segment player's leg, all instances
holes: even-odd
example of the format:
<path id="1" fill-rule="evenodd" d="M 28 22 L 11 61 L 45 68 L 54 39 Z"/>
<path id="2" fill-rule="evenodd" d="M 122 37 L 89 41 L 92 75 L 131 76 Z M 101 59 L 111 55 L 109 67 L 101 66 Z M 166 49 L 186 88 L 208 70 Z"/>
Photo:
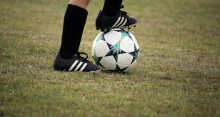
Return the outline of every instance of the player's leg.
<path id="1" fill-rule="evenodd" d="M 126 12 L 120 10 L 122 7 L 123 9 L 122 0 L 105 0 L 104 5 L 102 11 L 100 11 L 96 19 L 96 26 L 97 30 L 100 29 L 102 30 L 100 31 L 107 31 L 113 28 L 125 27 L 128 26 L 135 25 L 137 22 L 138 21 L 134 18 L 130 16 L 128 16 Z"/>
<path id="2" fill-rule="evenodd" d="M 102 12 L 106 15 L 110 17 L 117 15 L 120 9 L 121 3 L 122 5 L 122 0 L 105 0 L 102 10 Z"/>
<path id="3" fill-rule="evenodd" d="M 73 53 L 77 53 L 80 45 L 81 39 L 86 21 L 88 12 L 87 12 L 86 8 L 87 4 L 88 6 L 89 0 L 70 0 L 65 13 L 64 20 L 63 29 L 61 46 L 60 50 L 61 54 L 64 58 L 69 58 L 71 57 Z"/>
<path id="4" fill-rule="evenodd" d="M 70 0 L 69 3 L 69 4 L 78 6 L 84 9 L 86 9 L 86 8 L 88 5 L 90 1 L 91 0 Z"/>
<path id="5" fill-rule="evenodd" d="M 55 70 L 68 71 L 86 71 L 84 72 L 96 71 L 100 69 L 98 67 L 87 60 L 87 54 L 78 52 L 82 36 L 87 17 L 88 12 L 87 12 L 86 8 L 89 2 L 89 0 L 70 0 L 70 1 L 67 7 L 64 18 L 63 30 L 61 44 L 60 50 L 55 59 L 54 64 L 54 68 Z M 84 58 L 79 55 L 83 55 L 82 54 L 86 55 L 86 57 Z"/>

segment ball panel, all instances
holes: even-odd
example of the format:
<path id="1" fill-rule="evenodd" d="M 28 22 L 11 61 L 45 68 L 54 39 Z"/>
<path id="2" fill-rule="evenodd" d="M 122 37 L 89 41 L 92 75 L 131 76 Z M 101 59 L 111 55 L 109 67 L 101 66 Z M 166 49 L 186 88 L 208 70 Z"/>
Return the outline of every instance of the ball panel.
<path id="1" fill-rule="evenodd" d="M 122 71 L 122 69 L 126 69 L 130 66 L 128 65 L 126 65 L 118 64 L 118 66 Z"/>
<path id="2" fill-rule="evenodd" d="M 92 56 L 94 56 L 95 52 L 95 47 L 100 44 L 106 41 L 101 41 L 104 37 L 103 33 L 104 34 L 103 32 L 100 32 L 96 37 L 94 41 L 93 40 L 92 51 Z"/>
<path id="3" fill-rule="evenodd" d="M 139 46 L 137 41 L 133 34 L 129 32 L 130 35 L 137 49 L 139 49 Z"/>
<path id="4" fill-rule="evenodd" d="M 135 60 L 128 68 L 123 71 L 126 72 L 127 72 L 133 68 L 133 67 L 137 62 L 137 60 Z"/>
<path id="5" fill-rule="evenodd" d="M 104 41 L 99 41 L 95 47 L 94 48 L 94 55 L 95 53 L 97 57 L 102 57 L 106 55 L 110 50 L 106 42 Z M 100 50 L 100 48 L 101 48 L 101 49 Z"/>
<path id="6" fill-rule="evenodd" d="M 98 42 L 104 38 L 104 33 L 102 32 L 100 32 L 96 37 L 94 41 L 93 42 L 93 46 Z"/>
<path id="7" fill-rule="evenodd" d="M 106 33 L 104 36 L 106 42 L 112 45 L 114 45 L 121 40 L 121 36 L 119 32 L 113 31 L 109 31 L 111 32 Z"/>
<path id="8" fill-rule="evenodd" d="M 133 55 L 132 57 L 129 53 L 125 53 L 123 54 L 119 54 L 118 57 L 118 61 L 117 59 L 118 64 L 123 65 L 128 65 L 128 67 L 131 63 L 133 59 Z"/>
<path id="9" fill-rule="evenodd" d="M 134 43 L 129 37 L 125 37 L 127 38 L 123 38 L 120 43 L 121 43 L 121 45 L 120 49 L 124 50 L 126 52 L 133 52 L 134 50 L 134 45 L 133 47 Z"/>
<path id="10" fill-rule="evenodd" d="M 108 57 L 104 57 L 100 60 L 100 64 L 105 68 L 109 70 L 115 70 L 116 69 L 116 65 L 117 65 L 115 60 L 113 56 L 106 56 Z"/>

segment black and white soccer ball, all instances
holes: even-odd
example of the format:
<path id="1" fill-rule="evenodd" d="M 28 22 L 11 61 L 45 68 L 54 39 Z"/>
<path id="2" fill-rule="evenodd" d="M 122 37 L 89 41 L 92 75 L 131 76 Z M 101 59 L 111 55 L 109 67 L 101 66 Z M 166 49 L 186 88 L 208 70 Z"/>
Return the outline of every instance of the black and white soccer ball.
<path id="1" fill-rule="evenodd" d="M 118 72 L 128 72 L 137 62 L 139 55 L 139 46 L 137 41 L 133 34 L 129 32 L 122 29 L 120 29 L 116 28 L 118 29 L 113 29 L 106 33 L 104 32 L 100 32 L 95 39 L 93 43 L 92 50 L 92 55 L 95 62 L 99 67 L 103 70 Z"/>

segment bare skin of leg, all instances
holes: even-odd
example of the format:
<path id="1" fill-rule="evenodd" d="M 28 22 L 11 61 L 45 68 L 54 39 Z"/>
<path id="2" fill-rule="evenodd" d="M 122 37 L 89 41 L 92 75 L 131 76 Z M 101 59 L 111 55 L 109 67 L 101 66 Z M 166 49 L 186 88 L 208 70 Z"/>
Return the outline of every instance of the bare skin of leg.
<path id="1" fill-rule="evenodd" d="M 88 5 L 90 1 L 91 0 L 70 0 L 69 4 L 75 5 L 80 7 L 86 9 L 86 8 Z"/>

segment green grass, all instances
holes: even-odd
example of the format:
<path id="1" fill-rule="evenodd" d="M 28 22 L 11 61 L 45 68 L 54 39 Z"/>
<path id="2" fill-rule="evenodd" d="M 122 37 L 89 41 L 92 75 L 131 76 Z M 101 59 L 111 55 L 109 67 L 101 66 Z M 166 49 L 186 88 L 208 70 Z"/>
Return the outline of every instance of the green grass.
<path id="1" fill-rule="evenodd" d="M 101 72 L 97 74 L 81 73 L 77 72 L 71 73 L 53 71 L 52 65 L 55 55 L 59 49 L 62 30 L 63 18 L 67 2 L 60 0 L 1 0 L 0 5 L 0 117 L 6 116 L 27 117 L 31 116 L 38 117 L 44 116 L 48 117 L 61 116 L 89 116 L 98 117 L 113 116 L 111 117 L 124 116 L 136 117 L 145 116 L 183 116 L 187 117 L 192 116 L 206 116 L 219 117 L 220 115 L 220 14 L 219 10 L 220 6 L 220 0 L 171 0 L 167 1 L 159 0 L 124 0 L 125 9 L 131 15 L 135 16 L 139 21 L 137 27 L 131 30 L 137 39 L 141 49 L 138 63 L 133 70 L 126 74 L 121 74 Z M 102 7 L 103 1 L 92 0 L 88 8 L 89 14 L 82 41 L 80 50 L 89 53 L 91 61 L 91 51 L 92 42 L 99 31 L 95 30 L 94 22 L 98 12 Z"/>

